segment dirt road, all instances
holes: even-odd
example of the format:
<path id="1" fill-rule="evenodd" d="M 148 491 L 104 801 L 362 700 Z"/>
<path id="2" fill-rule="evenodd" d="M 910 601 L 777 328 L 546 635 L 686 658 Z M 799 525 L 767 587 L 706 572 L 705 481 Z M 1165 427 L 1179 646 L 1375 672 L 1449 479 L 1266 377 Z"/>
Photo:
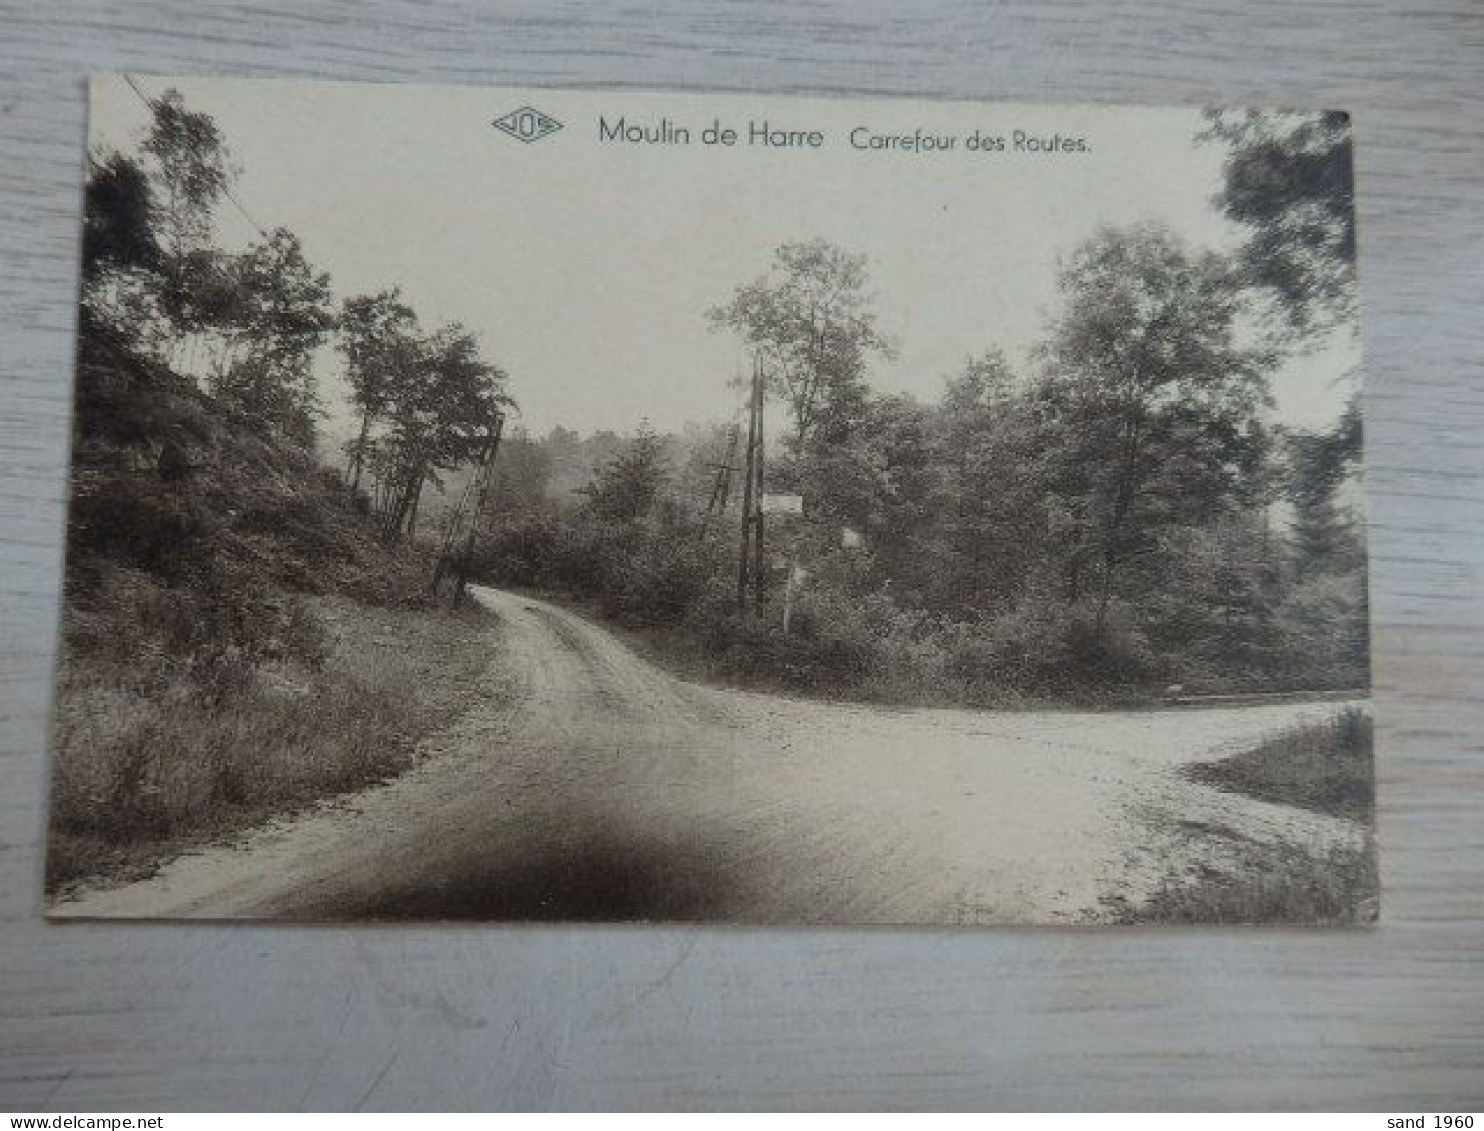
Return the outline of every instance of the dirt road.
<path id="1" fill-rule="evenodd" d="M 1214 791 L 1179 776 L 1181 764 L 1217 758 L 1276 729 L 1336 710 L 1335 702 L 1178 711 L 997 713 L 824 704 L 690 685 L 657 670 L 608 633 L 572 613 L 522 596 L 478 588 L 475 595 L 497 615 L 483 703 L 423 749 L 417 769 L 391 783 L 263 827 L 237 843 L 177 859 L 145 882 L 78 895 L 51 908 L 52 916 L 350 918 L 722 919 L 751 922 L 1089 922 L 1108 916 L 1111 900 L 1138 904 L 1171 871 L 1218 867 L 1241 838 L 1323 850 L 1360 839 L 1350 822 Z"/>

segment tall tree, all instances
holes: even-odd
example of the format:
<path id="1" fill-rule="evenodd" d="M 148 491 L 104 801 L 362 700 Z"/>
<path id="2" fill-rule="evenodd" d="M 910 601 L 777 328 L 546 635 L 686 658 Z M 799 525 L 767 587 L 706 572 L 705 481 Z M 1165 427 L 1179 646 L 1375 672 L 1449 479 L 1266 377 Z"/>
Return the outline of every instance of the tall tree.
<path id="1" fill-rule="evenodd" d="M 393 389 L 419 361 L 418 323 L 414 311 L 402 301 L 399 288 L 371 295 L 355 296 L 344 301 L 340 317 L 338 346 L 346 361 L 346 373 L 353 401 L 361 416 L 358 437 L 349 445 L 352 467 L 352 490 L 359 489 L 373 426 L 385 415 Z"/>
<path id="2" fill-rule="evenodd" d="M 890 353 L 889 343 L 878 333 L 869 305 L 866 257 L 852 254 L 819 239 L 782 245 L 776 252 L 771 273 L 737 290 L 729 302 L 707 312 L 713 327 L 733 330 L 762 357 L 768 390 L 785 399 L 792 423 L 791 445 L 795 453 L 802 453 L 816 436 L 836 440 L 863 411 L 868 393 L 864 375 L 871 355 Z"/>
<path id="3" fill-rule="evenodd" d="M 1210 112 L 1207 136 L 1228 146 L 1218 204 L 1226 216 L 1250 232 L 1239 256 L 1246 282 L 1273 294 L 1294 332 L 1327 327 L 1351 318 L 1356 306 L 1355 270 L 1356 245 L 1350 116 L 1341 112 L 1295 113 L 1250 110 L 1242 112 Z"/>
<path id="4" fill-rule="evenodd" d="M 481 358 L 477 337 L 455 322 L 420 340 L 415 364 L 394 371 L 395 380 L 387 391 L 385 435 L 381 439 L 383 533 L 396 540 L 414 526 L 420 500 L 426 483 L 437 483 L 439 474 L 485 456 L 501 414 L 515 403 L 504 390 L 506 373 Z"/>
<path id="5" fill-rule="evenodd" d="M 1250 505 L 1268 443 L 1259 413 L 1268 401 L 1266 377 L 1272 355 L 1239 344 L 1236 326 L 1243 300 L 1225 259 L 1189 250 L 1166 228 L 1150 224 L 1103 230 L 1077 250 L 1059 276 L 1064 305 L 1045 348 L 1046 369 L 1036 391 L 1050 484 L 1063 531 L 1069 595 L 1075 599 L 1090 591 L 1097 599 L 1097 625 L 1101 627 L 1121 575 L 1131 562 L 1158 549 L 1157 532 L 1172 525 L 1208 523 L 1233 505 Z"/>
<path id="6" fill-rule="evenodd" d="M 1294 509 L 1293 534 L 1299 576 L 1358 570 L 1363 563 L 1364 546 L 1354 516 L 1337 502 L 1341 487 L 1359 466 L 1362 443 L 1362 423 L 1358 403 L 1353 399 L 1333 429 L 1316 433 L 1296 432 L 1288 436 L 1289 477 L 1286 491 Z"/>
<path id="7" fill-rule="evenodd" d="M 305 258 L 298 236 L 280 227 L 233 261 L 232 273 L 237 299 L 231 331 L 234 348 L 227 363 L 213 378 L 214 389 L 266 428 L 305 444 L 311 441 L 318 405 L 312 365 L 314 351 L 334 327 L 328 275 L 314 270 Z"/>
<path id="8" fill-rule="evenodd" d="M 131 269 L 154 270 L 160 265 L 161 252 L 155 230 L 155 211 L 148 177 L 136 160 L 116 152 L 109 152 L 94 158 L 85 191 L 82 267 L 84 276 L 90 278 L 105 269 L 127 270 Z"/>
<path id="9" fill-rule="evenodd" d="M 926 552 L 922 553 L 927 601 L 934 606 L 981 611 L 1004 607 L 1034 581 L 1046 555 L 1046 481 L 1033 404 L 1001 353 L 992 351 L 968 362 L 961 374 L 949 381 L 934 417 L 933 459 L 937 475 L 932 502 L 933 527 Z"/>
<path id="10" fill-rule="evenodd" d="M 546 447 L 521 430 L 503 440 L 490 491 L 491 510 L 506 512 L 539 510 L 548 503 L 552 461 Z"/>
<path id="11" fill-rule="evenodd" d="M 90 169 L 85 191 L 80 306 L 85 330 L 105 330 L 110 337 L 144 354 L 161 353 L 173 331 L 160 306 L 162 252 L 157 235 L 157 213 L 148 177 L 137 160 L 114 151 L 90 155 Z"/>
<path id="12" fill-rule="evenodd" d="M 655 433 L 647 421 L 642 422 L 634 437 L 597 471 L 582 492 L 587 498 L 586 510 L 600 519 L 617 522 L 632 522 L 645 517 L 652 512 L 668 479 L 669 471 L 662 438 Z"/>
<path id="13" fill-rule="evenodd" d="M 180 92 L 172 88 L 151 101 L 152 120 L 141 147 L 149 162 L 157 210 L 159 239 L 164 255 L 163 307 L 184 331 L 197 329 L 200 315 L 191 301 L 199 274 L 214 267 L 201 253 L 210 247 L 214 210 L 220 200 L 229 190 L 237 172 L 220 129 L 210 115 L 187 109 Z"/>

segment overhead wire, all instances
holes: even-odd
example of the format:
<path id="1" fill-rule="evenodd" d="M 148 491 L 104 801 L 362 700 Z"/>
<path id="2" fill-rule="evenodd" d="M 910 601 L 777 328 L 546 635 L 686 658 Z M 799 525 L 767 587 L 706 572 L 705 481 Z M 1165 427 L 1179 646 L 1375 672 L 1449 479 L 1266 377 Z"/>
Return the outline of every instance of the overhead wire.
<path id="1" fill-rule="evenodd" d="M 229 185 L 224 184 L 221 189 L 224 196 L 250 226 L 264 239 L 270 238 L 269 232 L 249 211 L 237 196 Z M 126 74 L 122 76 L 125 82 L 142 103 L 154 114 L 157 110 L 157 101 L 151 97 L 132 76 Z"/>

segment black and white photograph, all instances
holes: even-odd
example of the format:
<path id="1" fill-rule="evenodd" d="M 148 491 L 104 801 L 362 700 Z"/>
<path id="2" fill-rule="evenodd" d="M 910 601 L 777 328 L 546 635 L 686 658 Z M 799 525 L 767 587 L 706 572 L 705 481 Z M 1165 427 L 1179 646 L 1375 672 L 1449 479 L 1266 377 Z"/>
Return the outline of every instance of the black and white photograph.
<path id="1" fill-rule="evenodd" d="M 53 717 L 45 902 L 50 918 L 333 922 L 540 921 L 954 926 L 1368 926 L 1379 916 L 1351 119 L 1341 110 L 1163 108 L 111 75 L 91 82 L 61 639 Z"/>

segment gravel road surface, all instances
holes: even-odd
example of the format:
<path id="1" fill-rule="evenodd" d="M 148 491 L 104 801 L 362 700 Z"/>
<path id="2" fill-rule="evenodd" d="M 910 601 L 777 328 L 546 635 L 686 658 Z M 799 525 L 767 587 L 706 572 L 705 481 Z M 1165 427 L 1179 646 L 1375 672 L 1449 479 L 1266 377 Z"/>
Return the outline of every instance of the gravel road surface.
<path id="1" fill-rule="evenodd" d="M 1182 764 L 1216 759 L 1289 725 L 1335 712 L 1336 702 L 1128 712 L 983 712 L 821 703 L 689 684 L 657 669 L 608 632 L 569 611 L 520 595 L 476 587 L 475 597 L 492 611 L 491 662 L 479 704 L 421 749 L 418 767 L 392 782 L 268 824 L 241 839 L 176 859 L 144 882 L 74 894 L 49 909 L 53 917 L 568 919 L 710 919 L 759 923 L 1086 923 L 1111 917 L 1115 903 L 1139 904 L 1171 873 L 1233 866 L 1244 840 L 1322 852 L 1363 835 L 1351 822 L 1215 791 L 1179 775 Z"/>

